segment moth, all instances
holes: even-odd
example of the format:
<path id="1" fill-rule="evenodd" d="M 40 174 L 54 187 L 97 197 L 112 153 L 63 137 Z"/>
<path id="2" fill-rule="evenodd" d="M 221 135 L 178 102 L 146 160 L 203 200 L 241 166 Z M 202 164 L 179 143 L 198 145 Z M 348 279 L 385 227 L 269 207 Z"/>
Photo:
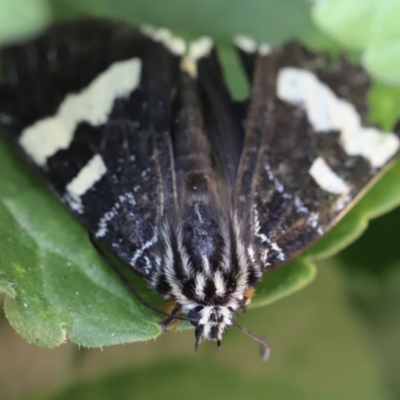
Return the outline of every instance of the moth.
<path id="1" fill-rule="evenodd" d="M 251 88 L 250 99 L 235 103 L 227 89 L 215 47 L 210 37 L 203 37 L 187 45 L 167 30 L 149 27 L 137 28 L 110 20 L 85 19 L 55 25 L 29 41 L 5 47 L 1 50 L 2 70 L 0 86 L 0 128 L 95 239 L 146 280 L 153 290 L 166 300 L 161 325 L 168 329 L 176 320 L 187 319 L 195 328 L 195 348 L 204 339 L 221 342 L 223 333 L 232 325 L 238 326 L 262 344 L 265 357 L 269 351 L 267 343 L 235 322 L 235 317 L 249 306 L 256 286 L 265 274 L 284 264 L 325 234 L 348 210 L 363 191 L 399 153 L 399 126 L 392 132 L 383 132 L 367 123 L 366 95 L 371 81 L 366 71 L 344 58 L 332 59 L 326 54 L 311 52 L 296 42 L 274 49 L 264 44 L 259 46 L 248 37 L 238 36 L 234 42 Z"/>

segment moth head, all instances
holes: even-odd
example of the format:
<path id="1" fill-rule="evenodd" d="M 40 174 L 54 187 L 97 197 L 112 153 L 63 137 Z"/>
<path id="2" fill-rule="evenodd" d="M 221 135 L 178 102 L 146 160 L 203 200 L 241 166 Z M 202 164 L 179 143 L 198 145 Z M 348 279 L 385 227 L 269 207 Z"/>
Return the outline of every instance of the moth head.
<path id="1" fill-rule="evenodd" d="M 217 341 L 219 347 L 222 339 L 222 335 L 228 327 L 232 326 L 234 322 L 235 312 L 230 308 L 226 306 L 212 305 L 206 305 L 204 306 L 199 306 L 189 311 L 188 316 L 192 325 L 196 326 L 195 335 L 195 345 L 196 351 L 202 338 L 209 340 Z"/>
<path id="2" fill-rule="evenodd" d="M 221 345 L 222 335 L 226 329 L 233 325 L 235 326 L 255 340 L 260 343 L 260 353 L 262 360 L 267 361 L 271 352 L 267 341 L 263 337 L 256 335 L 240 324 L 234 321 L 235 317 L 235 312 L 232 308 L 227 306 L 206 305 L 204 306 L 199 306 L 189 311 L 188 316 L 189 321 L 195 326 L 195 350 L 197 350 L 202 338 L 209 340 L 217 341 L 218 347 Z"/>

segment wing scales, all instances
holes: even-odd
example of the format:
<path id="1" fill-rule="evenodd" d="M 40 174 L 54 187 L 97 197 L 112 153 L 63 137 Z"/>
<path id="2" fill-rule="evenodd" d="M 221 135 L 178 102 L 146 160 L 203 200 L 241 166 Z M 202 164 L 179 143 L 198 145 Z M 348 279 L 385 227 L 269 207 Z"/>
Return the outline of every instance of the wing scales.
<path id="1" fill-rule="evenodd" d="M 197 69 L 198 77 L 202 90 L 202 103 L 204 123 L 204 128 L 211 146 L 213 154 L 217 161 L 218 166 L 228 187 L 233 187 L 236 181 L 236 176 L 243 145 L 243 139 L 244 133 L 240 113 L 235 109 L 235 105 L 225 84 L 220 64 L 214 47 L 212 47 L 209 52 L 200 57 L 197 63 Z"/>
<path id="2" fill-rule="evenodd" d="M 398 152 L 398 136 L 380 154 L 385 159 L 381 166 L 374 165 L 373 157 L 367 158 L 367 154 L 350 153 L 346 141 L 346 135 L 358 134 L 357 129 L 366 129 L 366 135 L 369 129 L 366 124 L 367 113 L 366 94 L 370 84 L 368 76 L 360 67 L 355 67 L 344 59 L 334 62 L 325 55 L 311 53 L 296 44 L 290 44 L 266 56 L 258 55 L 253 83 L 253 92 L 247 122 L 245 153 L 242 158 L 237 193 L 238 199 L 242 199 L 241 208 L 246 209 L 249 229 L 254 231 L 261 250 L 260 257 L 265 263 L 266 270 L 276 267 L 291 258 L 325 233 L 349 207 L 360 192 Z M 318 93 L 313 86 L 299 86 L 297 81 L 287 83 L 287 97 L 282 99 L 279 86 L 280 75 L 285 68 L 307 72 L 322 88 Z M 336 101 L 333 113 L 328 100 Z M 337 112 L 342 112 L 346 120 L 340 120 Z M 356 110 L 360 125 L 354 115 L 349 110 Z M 333 128 L 321 130 L 321 123 Z M 316 100 L 311 97 L 318 95 L 323 97 Z M 253 209 L 246 208 L 247 201 Z"/>
<path id="3" fill-rule="evenodd" d="M 70 145 L 57 147 L 57 151 L 45 158 L 45 166 L 30 160 L 62 200 L 67 203 L 83 224 L 120 258 L 142 276 L 150 276 L 155 263 L 155 253 L 151 248 L 157 244 L 154 229 L 168 208 L 175 209 L 177 200 L 171 139 L 169 135 L 172 117 L 171 106 L 176 89 L 176 80 L 179 69 L 179 57 L 173 54 L 164 43 L 149 37 L 135 28 L 101 20 L 86 20 L 54 26 L 28 44 L 7 48 L 3 51 L 2 59 L 5 70 L 0 97 L 1 121 L 4 130 L 17 145 L 22 131 L 39 120 L 50 118 L 62 108 L 69 96 L 80 94 L 102 73 L 107 74 L 117 61 L 135 59 L 141 62 L 141 71 L 138 86 L 130 93 L 113 99 L 109 113 L 101 117 L 105 119 L 95 123 L 89 117 L 75 125 Z M 101 91 L 88 99 L 87 105 L 89 114 L 108 94 Z M 61 122 L 71 123 L 65 117 Z"/>

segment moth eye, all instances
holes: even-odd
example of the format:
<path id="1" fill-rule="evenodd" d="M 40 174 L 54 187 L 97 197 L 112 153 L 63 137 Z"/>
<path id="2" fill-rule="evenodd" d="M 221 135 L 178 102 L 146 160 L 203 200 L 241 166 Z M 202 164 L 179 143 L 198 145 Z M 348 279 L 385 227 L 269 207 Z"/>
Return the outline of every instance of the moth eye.
<path id="1" fill-rule="evenodd" d="M 218 322 L 219 320 L 219 319 L 215 313 L 212 313 L 210 316 L 210 321 L 214 322 Z"/>
<path id="2" fill-rule="evenodd" d="M 188 312 L 188 318 L 190 319 L 190 323 L 194 326 L 198 326 L 199 322 L 201 318 L 199 311 L 197 309 L 193 309 Z"/>

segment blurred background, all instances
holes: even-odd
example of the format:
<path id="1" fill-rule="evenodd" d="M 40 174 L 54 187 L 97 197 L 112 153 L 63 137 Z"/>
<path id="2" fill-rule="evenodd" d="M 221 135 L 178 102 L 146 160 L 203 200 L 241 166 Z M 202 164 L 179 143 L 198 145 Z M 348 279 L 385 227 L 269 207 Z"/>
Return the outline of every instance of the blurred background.
<path id="1" fill-rule="evenodd" d="M 317 278 L 304 289 L 268 306 L 251 310 L 240 318 L 240 322 L 251 330 L 267 337 L 272 347 L 271 360 L 265 364 L 259 360 L 257 344 L 233 328 L 225 335 L 221 350 L 217 351 L 215 343 L 203 343 L 196 354 L 193 349 L 193 331 L 171 332 L 151 341 L 100 348 L 87 349 L 68 342 L 55 349 L 43 349 L 28 343 L 11 328 L 4 314 L 0 314 L 0 400 L 31 399 L 153 399 L 169 396 L 179 399 L 223 399 L 326 400 L 394 400 L 400 397 L 400 208 L 372 221 L 363 236 L 337 255 L 318 263 Z M 167 1 L 121 0 L 8 0 L 0 0 L 0 42 L 9 42 L 40 29 L 55 20 L 86 15 L 109 16 L 137 24 L 146 23 L 167 27 L 186 38 L 207 34 L 215 39 L 219 47 L 230 87 L 237 97 L 245 96 L 248 90 L 240 73 L 229 45 L 231 37 L 237 33 L 252 34 L 256 39 L 277 45 L 289 39 L 297 38 L 317 47 L 351 50 L 354 57 L 365 62 L 378 77 L 396 83 L 396 72 L 386 66 L 394 61 L 389 56 L 396 46 L 387 38 L 389 49 L 375 43 L 365 25 L 370 22 L 371 14 L 378 3 L 385 6 L 386 15 L 400 16 L 400 10 L 393 1 L 354 0 L 342 14 L 330 8 L 331 1 L 313 3 L 303 0 L 250 0 L 245 2 L 238 0 L 171 0 Z M 358 23 L 346 32 L 346 15 Z M 378 46 L 387 52 L 377 56 Z M 337 44 L 344 36 L 350 42 Z M 383 66 L 380 60 L 384 56 L 389 59 Z M 400 179 L 394 182 L 400 190 Z M 0 292 L 0 303 L 5 299 Z"/>

